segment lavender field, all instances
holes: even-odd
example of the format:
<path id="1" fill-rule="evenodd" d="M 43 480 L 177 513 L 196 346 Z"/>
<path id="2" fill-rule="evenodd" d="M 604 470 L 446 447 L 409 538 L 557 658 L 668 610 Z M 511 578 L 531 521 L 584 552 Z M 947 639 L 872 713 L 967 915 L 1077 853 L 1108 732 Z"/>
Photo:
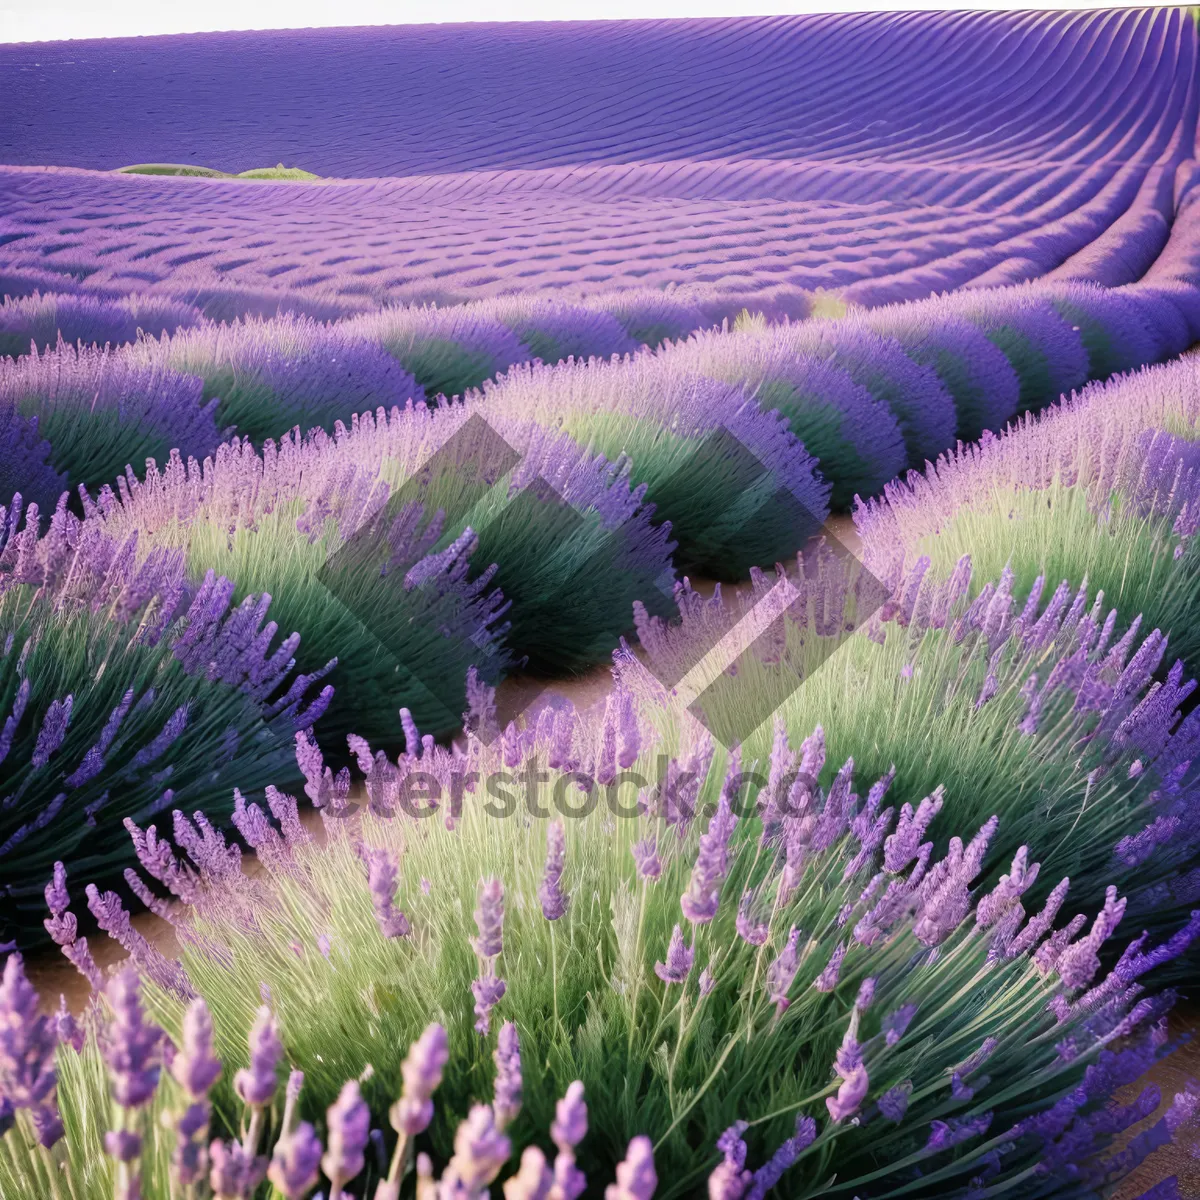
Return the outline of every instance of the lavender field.
<path id="1" fill-rule="evenodd" d="M 0 1200 L 942 1200 L 1174 1200 L 1200 1196 L 1200 1005 L 1200 167 L 1197 9 L 1141 9 L 412 26 L 0 44 L 0 1132 Z"/>

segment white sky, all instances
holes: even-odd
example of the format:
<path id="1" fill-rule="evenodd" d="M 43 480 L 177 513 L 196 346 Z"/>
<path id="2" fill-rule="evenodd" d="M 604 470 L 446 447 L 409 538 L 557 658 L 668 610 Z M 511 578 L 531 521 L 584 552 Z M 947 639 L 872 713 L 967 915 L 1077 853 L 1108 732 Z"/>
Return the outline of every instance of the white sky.
<path id="1" fill-rule="evenodd" d="M 0 43 L 232 30 L 483 21 L 743 16 L 785 13 L 951 9 L 1073 9 L 1133 7 L 1145 6 L 1123 0 L 1105 4 L 1090 0 L 911 0 L 635 0 L 285 0 L 0 0 Z"/>

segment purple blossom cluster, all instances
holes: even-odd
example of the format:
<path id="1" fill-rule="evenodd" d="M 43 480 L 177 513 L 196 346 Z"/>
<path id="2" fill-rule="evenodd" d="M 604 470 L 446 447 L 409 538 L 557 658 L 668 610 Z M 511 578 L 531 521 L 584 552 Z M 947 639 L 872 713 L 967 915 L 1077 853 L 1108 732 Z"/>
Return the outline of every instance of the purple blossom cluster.
<path id="1" fill-rule="evenodd" d="M 764 411 L 740 380 L 720 381 L 701 366 L 679 365 L 669 357 L 638 355 L 620 361 L 517 366 L 471 401 L 473 410 L 486 420 L 531 420 L 548 430 L 566 429 L 579 443 L 594 446 L 612 460 L 628 463 L 631 481 L 644 490 L 657 522 L 669 521 L 678 569 L 737 578 L 751 565 L 768 564 L 791 552 L 818 529 L 829 511 L 829 486 L 820 476 L 817 462 L 779 413 Z"/>
<path id="2" fill-rule="evenodd" d="M 107 887 L 132 863 L 120 828 L 123 817 L 152 815 L 176 804 L 202 806 L 223 816 L 234 778 L 249 789 L 265 784 L 289 764 L 292 736 L 320 718 L 332 699 L 332 688 L 313 686 L 324 672 L 297 674 L 293 668 L 298 635 L 280 639 L 268 618 L 270 596 L 249 596 L 235 607 L 232 582 L 209 573 L 196 589 L 188 586 L 180 553 L 160 550 L 137 562 L 134 539 L 118 542 L 60 506 L 43 533 L 36 505 L 22 513 L 19 504 L 8 514 L 0 507 L 0 697 L 4 697 L 0 741 L 6 795 L 0 819 L 0 858 L 8 863 L 0 930 L 23 939 L 41 935 L 41 886 L 56 859 Z M 96 672 L 74 654 L 81 639 L 107 663 L 108 672 Z"/>
<path id="3" fill-rule="evenodd" d="M 410 400 L 422 400 L 425 394 L 409 372 L 386 351 L 345 324 L 327 324 L 290 314 L 267 321 L 249 319 L 219 324 L 208 323 L 153 342 L 144 342 L 126 353 L 138 360 L 162 364 L 204 380 L 204 397 L 216 399 L 215 419 L 227 438 L 232 433 L 259 444 L 297 427 L 304 433 L 317 426 L 331 432 L 336 421 L 349 422 L 355 413 L 402 406 Z"/>
<path id="4" fill-rule="evenodd" d="M 202 316 L 193 306 L 167 297 L 132 295 L 111 299 L 69 292 L 35 293 L 14 300 L 6 294 L 0 308 L 0 352 L 14 358 L 31 352 L 31 345 L 41 352 L 53 348 L 61 341 L 69 345 L 115 347 L 137 341 L 139 336 L 156 337 L 198 324 Z"/>
<path id="5" fill-rule="evenodd" d="M 201 382 L 162 365 L 140 366 L 121 353 L 85 346 L 75 347 L 59 342 L 55 348 L 27 354 L 16 360 L 0 359 L 0 412 L 17 413 L 26 420 L 37 418 L 37 434 L 51 445 L 49 460 L 74 485 L 96 487 L 114 480 L 131 465 L 141 471 L 148 457 L 164 461 L 172 450 L 199 457 L 212 452 L 220 441 L 212 403 L 203 403 Z M 12 462 L 16 486 L 0 498 L 7 505 L 14 491 L 24 491 L 23 482 L 38 490 L 44 468 L 35 452 L 26 475 Z"/>

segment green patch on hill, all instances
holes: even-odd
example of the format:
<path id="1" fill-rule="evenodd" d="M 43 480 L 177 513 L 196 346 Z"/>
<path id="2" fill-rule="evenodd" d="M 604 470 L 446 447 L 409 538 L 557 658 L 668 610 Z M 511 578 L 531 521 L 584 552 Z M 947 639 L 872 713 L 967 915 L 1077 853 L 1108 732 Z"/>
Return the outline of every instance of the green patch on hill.
<path id="1" fill-rule="evenodd" d="M 258 168 L 234 174 L 203 166 L 165 163 L 145 163 L 119 168 L 116 173 L 237 179 L 307 181 L 322 178 L 315 174 L 296 167 L 286 167 L 281 163 L 274 167 Z"/>

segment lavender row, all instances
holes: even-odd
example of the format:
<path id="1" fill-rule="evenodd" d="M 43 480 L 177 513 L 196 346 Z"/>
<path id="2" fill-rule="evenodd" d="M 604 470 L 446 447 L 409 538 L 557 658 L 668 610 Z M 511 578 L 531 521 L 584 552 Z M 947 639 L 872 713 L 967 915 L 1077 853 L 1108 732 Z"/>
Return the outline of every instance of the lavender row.
<path id="1" fill-rule="evenodd" d="M 967 552 L 983 573 L 1011 567 L 1018 591 L 1028 590 L 1036 576 L 1047 571 L 1078 584 L 1086 579 L 1124 612 L 1143 612 L 1146 622 L 1170 636 L 1174 650 L 1195 665 L 1200 647 L 1196 635 L 1196 551 L 1193 537 L 1200 521 L 1200 374 L 1192 356 L 1177 362 L 1131 373 L 1103 385 L 1092 385 L 1036 418 L 1028 415 L 1002 435 L 946 455 L 924 473 L 887 485 L 881 498 L 861 505 L 855 515 L 866 561 L 878 574 L 895 575 L 924 558 L 936 575 L 948 576 L 958 556 Z"/>
<path id="2" fill-rule="evenodd" d="M 44 351 L 57 345 L 60 340 L 70 345 L 117 346 L 135 342 L 142 333 L 152 338 L 196 325 L 202 319 L 199 311 L 191 305 L 155 296 L 132 296 L 115 299 L 106 299 L 78 293 L 35 291 L 30 297 L 12 299 L 6 294 L 0 308 L 0 355 L 15 357 L 30 353 L 32 347 Z M 0 295 L 4 285 L 0 280 Z"/>
<path id="3" fill-rule="evenodd" d="M 102 995 L 91 1012 L 99 1045 L 64 1018 L 55 1076 L 55 1023 L 36 1014 L 18 966 L 9 965 L 5 994 L 41 1086 L 13 1097 L 27 1139 L 53 1149 L 65 1124 L 111 1086 L 119 1122 L 108 1138 L 94 1125 L 68 1140 L 66 1181 L 104 1145 L 113 1177 L 141 1174 L 145 1195 L 240 1164 L 226 1194 L 243 1197 L 271 1166 L 257 1155 L 265 1126 L 285 1131 L 270 1179 L 288 1195 L 308 1196 L 321 1168 L 334 1190 L 391 1200 L 416 1149 L 418 1190 L 441 1163 L 460 1195 L 482 1196 L 515 1149 L 532 1145 L 503 1184 L 510 1200 L 617 1176 L 608 1200 L 710 1194 L 726 1197 L 849 1195 L 871 1183 L 931 1196 L 1026 1195 L 1031 1176 L 1059 1197 L 1116 1184 L 1167 1141 L 1193 1139 L 1199 1095 L 1186 1089 L 1162 1116 L 1153 1086 L 1117 1107 L 1112 1098 L 1170 1050 L 1162 974 L 1196 939 L 1196 918 L 1181 922 L 1165 942 L 1126 935 L 1128 900 L 1113 886 L 1078 913 L 1075 880 L 1039 886 L 1044 856 L 1022 844 L 1010 864 L 993 862 L 996 819 L 937 853 L 925 830 L 942 793 L 896 810 L 903 777 L 889 771 L 860 797 L 850 761 L 819 785 L 809 771 L 817 743 L 776 734 L 769 784 L 747 804 L 740 755 L 716 759 L 711 741 L 680 748 L 657 791 L 616 827 L 600 810 L 569 820 L 496 820 L 480 787 L 450 792 L 454 776 L 546 764 L 611 781 L 661 747 L 620 691 L 598 723 L 552 707 L 487 746 L 472 736 L 457 752 L 414 741 L 395 761 L 358 743 L 366 805 L 302 735 L 297 750 L 309 797 L 321 807 L 327 836 L 318 842 L 299 820 L 295 798 L 272 790 L 269 809 L 240 800 L 235 823 L 262 865 L 252 880 L 243 873 L 238 848 L 176 816 L 174 841 L 130 822 L 144 885 L 169 896 L 182 959 L 171 963 L 136 933 L 116 896 L 86 887 L 87 907 L 126 948 L 143 980 L 143 1009 L 132 969 L 105 983 L 76 931 L 67 875 L 57 868 L 46 889 L 51 933 Z M 432 820 L 402 816 L 407 776 L 430 776 L 444 788 Z M 234 1146 L 217 1113 L 247 1113 Z M 476 693 L 477 730 L 491 718 L 493 697 Z M 14 1179 L 37 1167 L 9 1155 L 0 1164 Z M 109 1072 L 75 1069 L 100 1050 Z M 1128 1149 L 1113 1151 L 1111 1137 L 1128 1130 Z M 960 1000 L 986 988 L 985 1007 Z M 490 1080 L 492 1105 L 473 1107 Z"/>
<path id="4" fill-rule="evenodd" d="M 65 859 L 106 887 L 120 881 L 129 858 L 119 832 L 124 817 L 145 820 L 177 803 L 207 807 L 215 820 L 228 815 L 234 785 L 255 788 L 282 778 L 294 732 L 311 727 L 330 704 L 333 689 L 318 683 L 335 665 L 332 661 L 306 676 L 294 670 L 299 634 L 278 638 L 269 595 L 248 595 L 233 603 L 233 582 L 208 571 L 196 587 L 188 585 L 182 554 L 158 551 L 138 557 L 136 535 L 120 542 L 58 509 L 42 537 L 36 505 L 22 514 L 19 497 L 10 510 L 0 509 L 0 751 L 5 793 L 0 809 L 0 859 L 5 886 L 0 890 L 0 943 L 40 933 L 40 881 L 55 859 Z"/>

